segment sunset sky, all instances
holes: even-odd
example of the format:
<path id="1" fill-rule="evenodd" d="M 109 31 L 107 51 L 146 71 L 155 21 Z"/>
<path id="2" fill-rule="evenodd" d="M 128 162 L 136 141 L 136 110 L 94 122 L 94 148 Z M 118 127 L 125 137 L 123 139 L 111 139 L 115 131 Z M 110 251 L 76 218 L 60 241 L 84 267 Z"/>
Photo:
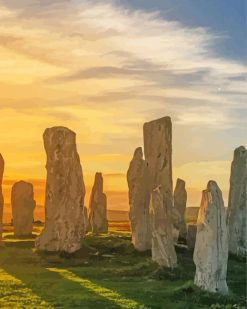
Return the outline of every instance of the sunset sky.
<path id="1" fill-rule="evenodd" d="M 110 209 L 128 209 L 126 173 L 135 148 L 142 145 L 142 127 L 144 122 L 165 116 L 171 116 L 173 124 L 173 182 L 178 176 L 186 181 L 188 193 L 188 206 L 199 206 L 202 190 L 210 179 L 216 180 L 223 192 L 226 202 L 229 185 L 230 165 L 234 148 L 246 144 L 246 80 L 246 33 L 245 0 L 223 0 L 151 0 L 96 1 L 72 0 L 0 0 L 0 149 L 5 161 L 4 187 L 5 201 L 9 203 L 9 193 L 13 182 L 21 179 L 33 181 L 37 203 L 43 206 L 46 169 L 42 135 L 45 128 L 59 125 L 68 127 L 77 133 L 77 145 L 81 160 L 87 191 L 86 206 L 95 171 L 100 171 L 104 174 L 105 186 Z"/>

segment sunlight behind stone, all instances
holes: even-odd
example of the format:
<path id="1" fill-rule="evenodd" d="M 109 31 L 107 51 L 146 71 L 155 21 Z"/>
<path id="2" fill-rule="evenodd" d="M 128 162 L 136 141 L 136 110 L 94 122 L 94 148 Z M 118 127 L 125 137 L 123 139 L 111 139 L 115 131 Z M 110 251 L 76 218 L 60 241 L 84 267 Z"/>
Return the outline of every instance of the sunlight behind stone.
<path id="1" fill-rule="evenodd" d="M 85 288 L 113 302 L 121 308 L 131 309 L 138 308 L 146 309 L 149 308 L 133 300 L 126 298 L 122 296 L 118 293 L 110 289 L 101 286 L 91 282 L 90 280 L 81 278 L 77 276 L 71 272 L 65 269 L 51 268 L 46 268 L 50 271 L 52 271 L 58 273 L 66 279 L 78 283 Z"/>

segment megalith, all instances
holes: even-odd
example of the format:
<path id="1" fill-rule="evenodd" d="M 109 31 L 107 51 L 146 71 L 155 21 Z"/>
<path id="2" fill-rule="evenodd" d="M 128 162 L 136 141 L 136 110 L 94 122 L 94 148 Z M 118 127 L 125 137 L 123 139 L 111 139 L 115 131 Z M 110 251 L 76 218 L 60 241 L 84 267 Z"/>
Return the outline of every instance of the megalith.
<path id="1" fill-rule="evenodd" d="M 2 185 L 4 169 L 4 160 L 1 154 L 0 155 L 0 243 L 2 240 L 3 224 L 3 213 L 4 199 L 2 189 Z"/>
<path id="2" fill-rule="evenodd" d="M 129 204 L 130 206 L 129 217 L 131 225 L 132 238 L 132 242 L 135 248 L 139 251 L 143 251 L 147 250 L 151 248 L 151 234 L 150 225 L 149 210 L 150 196 L 147 185 L 148 185 L 147 170 L 146 164 L 143 158 L 142 148 L 138 147 L 134 153 L 133 159 L 131 160 L 127 174 L 127 179 L 129 191 Z"/>
<path id="3" fill-rule="evenodd" d="M 89 218 L 90 224 L 92 231 L 93 234 L 107 233 L 108 231 L 107 210 L 107 198 L 103 191 L 103 180 L 102 173 L 97 172 L 95 175 L 94 185 L 93 186 L 90 198 L 89 207 Z"/>
<path id="4" fill-rule="evenodd" d="M 170 117 L 165 117 L 144 124 L 144 147 L 145 161 L 147 168 L 147 182 L 149 194 L 158 195 L 152 191 L 159 187 L 159 194 L 162 198 L 158 201 L 163 204 L 166 220 L 167 227 L 165 228 L 166 233 L 163 238 L 163 242 L 172 242 L 169 246 L 165 246 L 166 249 L 171 248 L 174 246 L 172 233 L 173 234 L 172 228 L 173 224 L 172 219 L 173 197 L 172 180 L 172 125 Z M 166 252 L 166 256 L 170 256 L 175 259 L 170 264 L 175 266 L 176 262 L 174 247 L 171 252 Z M 158 208 L 154 207 L 155 211 Z M 168 239 L 165 241 L 165 237 Z"/>
<path id="5" fill-rule="evenodd" d="M 187 240 L 186 238 L 188 248 L 190 249 L 194 249 L 196 240 L 197 229 L 197 225 L 195 224 L 190 224 L 188 225 L 187 236 Z"/>
<path id="6" fill-rule="evenodd" d="M 234 254 L 239 255 L 246 255 L 247 251 L 247 151 L 244 146 L 240 146 L 234 150 L 234 157 L 231 165 L 230 186 L 227 214 L 227 221 L 229 240 L 229 251 Z"/>
<path id="7" fill-rule="evenodd" d="M 193 259 L 196 266 L 196 272 L 194 280 L 194 284 L 206 291 L 224 294 L 228 294 L 228 289 L 226 281 L 228 256 L 228 242 L 226 222 L 224 204 L 221 191 L 215 181 L 208 181 L 207 189 L 202 192 L 202 198 L 197 221 L 197 233 Z"/>
<path id="8" fill-rule="evenodd" d="M 161 190 L 160 186 L 153 190 L 151 195 L 150 208 L 150 215 L 152 231 L 152 260 L 156 262 L 161 266 L 165 267 L 172 268 L 176 267 L 177 263 L 177 259 L 173 241 L 172 225 L 169 218 L 166 213 L 164 206 L 164 194 Z"/>
<path id="9" fill-rule="evenodd" d="M 53 127 L 45 130 L 43 137 L 45 150 L 47 155 L 47 161 L 46 165 L 47 173 L 46 189 L 45 208 L 45 227 L 41 234 L 36 241 L 36 246 L 38 250 L 53 251 L 64 251 L 70 253 L 77 251 L 81 248 L 81 239 L 84 234 L 84 215 L 83 211 L 84 203 L 85 189 L 80 161 L 76 146 L 76 134 L 68 128 L 62 127 Z"/>
<path id="10" fill-rule="evenodd" d="M 14 234 L 16 237 L 23 236 L 27 236 L 32 234 L 34 211 L 36 204 L 34 197 L 33 184 L 23 181 L 19 181 L 14 184 L 11 191 L 11 201 L 13 221 L 14 230 Z"/>
<path id="11" fill-rule="evenodd" d="M 185 187 L 185 181 L 181 179 L 178 178 L 176 184 L 176 186 L 174 192 L 174 208 L 179 212 L 181 220 L 178 225 L 179 233 L 179 237 L 183 239 L 186 239 L 187 235 L 187 230 L 185 214 L 186 209 L 187 197 L 187 193 Z"/>

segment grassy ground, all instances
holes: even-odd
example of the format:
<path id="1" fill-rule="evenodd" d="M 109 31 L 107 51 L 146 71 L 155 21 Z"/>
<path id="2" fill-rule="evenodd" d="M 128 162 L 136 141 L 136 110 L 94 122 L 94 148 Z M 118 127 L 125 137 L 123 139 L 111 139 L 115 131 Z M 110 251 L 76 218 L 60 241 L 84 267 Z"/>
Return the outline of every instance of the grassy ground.
<path id="1" fill-rule="evenodd" d="M 177 250 L 179 265 L 177 269 L 173 271 L 158 268 L 156 264 L 151 261 L 150 252 L 142 253 L 136 252 L 130 242 L 130 233 L 121 225 L 115 224 L 108 235 L 97 236 L 87 235 L 86 242 L 92 249 L 90 254 L 77 254 L 69 257 L 64 255 L 50 254 L 38 254 L 34 248 L 34 237 L 27 239 L 15 239 L 11 230 L 5 232 L 5 247 L 0 248 L 0 308 L 132 308 L 211 308 L 245 308 L 246 276 L 245 262 L 230 257 L 228 267 L 228 276 L 227 280 L 230 291 L 228 298 L 203 292 L 193 286 L 193 279 L 195 270 L 190 251 Z M 39 233 L 39 228 L 36 227 L 35 232 Z"/>

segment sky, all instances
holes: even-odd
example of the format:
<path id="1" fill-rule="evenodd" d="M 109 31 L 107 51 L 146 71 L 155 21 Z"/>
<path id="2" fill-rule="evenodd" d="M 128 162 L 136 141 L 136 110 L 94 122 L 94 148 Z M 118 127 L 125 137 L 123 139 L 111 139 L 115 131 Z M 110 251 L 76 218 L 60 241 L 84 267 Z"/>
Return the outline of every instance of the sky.
<path id="1" fill-rule="evenodd" d="M 202 192 L 210 178 L 217 181 L 223 193 L 226 206 L 229 186 L 230 167 L 234 148 L 246 144 L 246 9 L 244 0 L 125 0 L 119 1 L 49 0 L 0 0 L 0 150 L 5 160 L 5 169 L 3 186 L 6 205 L 10 202 L 11 187 L 14 182 L 22 179 L 33 183 L 38 206 L 36 216 L 43 214 L 44 194 L 46 172 L 45 167 L 46 158 L 42 137 L 45 128 L 62 125 L 71 129 L 77 133 L 77 147 L 81 160 L 87 192 L 86 206 L 93 182 L 95 172 L 100 171 L 104 176 L 104 187 L 108 197 L 108 208 L 115 210 L 128 210 L 128 193 L 126 173 L 135 148 L 143 145 L 142 131 L 143 123 L 164 116 L 171 116 L 173 125 L 173 183 L 179 177 L 185 179 L 188 193 L 188 206 L 199 206 Z"/>

